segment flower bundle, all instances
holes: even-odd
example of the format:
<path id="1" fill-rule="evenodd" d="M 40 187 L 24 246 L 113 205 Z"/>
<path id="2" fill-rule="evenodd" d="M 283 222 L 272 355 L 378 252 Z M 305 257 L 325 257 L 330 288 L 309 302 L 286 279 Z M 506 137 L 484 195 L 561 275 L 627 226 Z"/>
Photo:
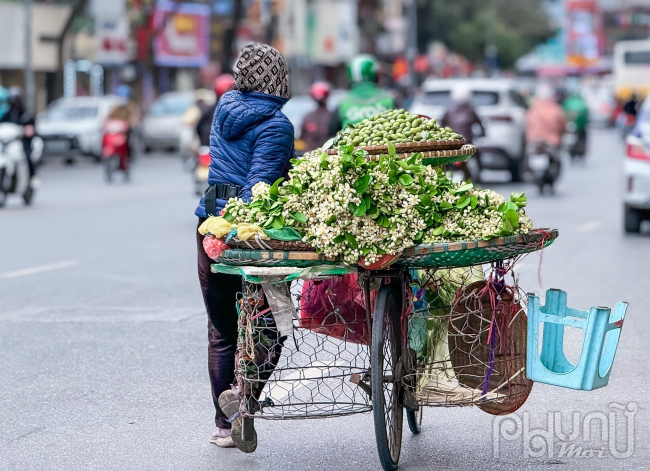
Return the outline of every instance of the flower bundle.
<path id="1" fill-rule="evenodd" d="M 273 184 L 259 183 L 254 187 L 252 200 L 248 203 L 232 198 L 226 207 L 224 218 L 235 223 L 256 223 L 268 233 L 280 231 L 293 234 L 327 256 L 341 256 L 346 263 L 356 263 L 363 256 L 366 264 L 373 264 L 382 254 L 397 254 L 418 243 L 433 243 L 494 237 L 528 232 L 532 225 L 524 210 L 526 199 L 524 195 L 515 194 L 507 201 L 495 192 L 475 189 L 471 183 L 454 183 L 439 169 L 423 165 L 421 154 L 415 154 L 405 161 L 397 157 L 393 145 L 388 143 L 389 153 L 374 161 L 367 159 L 364 150 L 354 150 L 352 145 L 340 146 L 338 156 L 315 152 L 294 160 L 287 181 L 280 179 Z"/>

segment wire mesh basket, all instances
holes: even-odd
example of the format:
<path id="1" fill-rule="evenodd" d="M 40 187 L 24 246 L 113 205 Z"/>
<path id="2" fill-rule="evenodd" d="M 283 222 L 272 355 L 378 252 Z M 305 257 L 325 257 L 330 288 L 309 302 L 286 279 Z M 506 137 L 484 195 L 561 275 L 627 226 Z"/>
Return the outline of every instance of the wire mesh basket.
<path id="1" fill-rule="evenodd" d="M 368 328 L 363 293 L 357 282 L 357 274 L 351 274 L 322 280 L 265 283 L 255 284 L 245 281 L 238 301 L 239 313 L 239 327 L 238 350 L 236 357 L 236 384 L 244 400 L 242 414 L 267 419 L 288 419 L 332 417 L 371 411 L 371 400 L 367 393 L 358 386 L 359 380 L 369 375 Z"/>
<path id="2" fill-rule="evenodd" d="M 413 272 L 413 307 L 408 317 L 408 332 L 409 372 L 404 376 L 405 398 L 406 406 L 477 406 L 486 412 L 497 415 L 511 413 L 520 407 L 528 397 L 533 383 L 526 378 L 526 335 L 525 294 L 519 290 L 514 278 L 509 286 L 506 282 L 506 275 L 510 270 L 498 262 L 485 271 L 479 266 L 438 270 L 429 269 Z"/>

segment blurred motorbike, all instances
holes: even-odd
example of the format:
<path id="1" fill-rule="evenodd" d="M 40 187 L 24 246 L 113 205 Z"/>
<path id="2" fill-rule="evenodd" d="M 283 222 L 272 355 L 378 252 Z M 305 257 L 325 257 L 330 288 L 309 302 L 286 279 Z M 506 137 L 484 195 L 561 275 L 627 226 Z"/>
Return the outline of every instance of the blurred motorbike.
<path id="1" fill-rule="evenodd" d="M 526 164 L 533 181 L 538 187 L 541 195 L 543 194 L 545 186 L 549 185 L 551 192 L 554 192 L 554 183 L 559 178 L 561 170 L 561 162 L 557 153 L 553 147 L 544 142 L 539 141 L 530 143 L 527 147 L 526 154 Z"/>
<path id="2" fill-rule="evenodd" d="M 585 136 L 581 136 L 578 132 L 577 124 L 573 121 L 568 121 L 566 125 L 566 131 L 562 139 L 564 149 L 569 153 L 572 161 L 574 161 L 580 158 L 584 159 L 586 151 L 586 147 Z"/>
<path id="3" fill-rule="evenodd" d="M 193 173 L 194 179 L 195 192 L 197 196 L 203 195 L 208 186 L 208 180 L 210 160 L 209 146 L 200 146 L 197 151 Z"/>
<path id="4" fill-rule="evenodd" d="M 118 170 L 124 171 L 125 179 L 129 179 L 129 162 L 130 152 L 128 135 L 129 131 L 129 125 L 126 121 L 118 119 L 110 119 L 105 122 L 103 129 L 104 133 L 102 140 L 102 153 L 105 170 L 105 177 L 108 182 L 112 181 L 114 173 Z"/>
<path id="5" fill-rule="evenodd" d="M 0 126 L 0 207 L 5 205 L 7 195 L 12 193 L 22 195 L 25 205 L 31 205 L 35 190 L 34 180 L 30 175 L 29 166 L 25 152 L 22 139 L 24 130 L 22 126 L 11 123 L 2 123 Z"/>

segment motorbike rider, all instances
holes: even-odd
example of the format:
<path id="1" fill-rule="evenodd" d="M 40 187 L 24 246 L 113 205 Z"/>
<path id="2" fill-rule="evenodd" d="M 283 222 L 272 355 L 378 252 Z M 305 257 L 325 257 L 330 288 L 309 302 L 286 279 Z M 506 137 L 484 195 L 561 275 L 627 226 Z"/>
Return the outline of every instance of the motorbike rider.
<path id="1" fill-rule="evenodd" d="M 526 114 L 526 139 L 528 143 L 538 142 L 542 142 L 551 147 L 555 154 L 560 146 L 566 123 L 563 110 L 555 100 L 555 93 L 551 85 L 543 84 L 538 87 L 532 106 L 528 110 Z"/>
<path id="2" fill-rule="evenodd" d="M 222 74 L 215 79 L 214 86 L 214 90 L 216 98 L 215 103 L 204 108 L 202 113 L 196 125 L 196 130 L 199 137 L 201 147 L 202 146 L 210 146 L 210 134 L 212 127 L 212 123 L 219 99 L 225 93 L 234 85 L 235 81 L 234 77 L 230 74 Z"/>
<path id="3" fill-rule="evenodd" d="M 636 95 L 636 93 L 632 93 L 630 100 L 626 102 L 623 108 L 623 112 L 627 115 L 636 118 L 638 101 Z"/>
<path id="4" fill-rule="evenodd" d="M 388 110 L 395 108 L 395 102 L 392 95 L 378 86 L 379 63 L 373 55 L 361 54 L 354 58 L 348 66 L 348 75 L 352 85 L 350 91 L 345 95 L 338 108 L 332 115 L 329 126 L 328 135 L 333 136 L 348 124 L 354 124 Z"/>
<path id="5" fill-rule="evenodd" d="M 550 84 L 541 84 L 537 89 L 533 103 L 526 113 L 526 140 L 530 149 L 542 145 L 549 158 L 549 164 L 540 186 L 541 191 L 546 183 L 551 185 L 559 176 L 561 163 L 559 155 L 559 151 L 566 124 L 563 108 L 555 101 L 555 91 Z M 527 166 L 529 165 L 527 156 Z"/>
<path id="6" fill-rule="evenodd" d="M 120 97 L 125 98 L 127 101 L 123 104 L 113 108 L 107 117 L 106 120 L 113 119 L 122 120 L 128 123 L 129 129 L 127 133 L 127 137 L 129 144 L 129 160 L 132 159 L 133 130 L 140 123 L 140 108 L 139 106 L 132 97 L 132 90 L 130 86 L 126 85 L 121 85 L 117 87 L 115 94 Z M 128 167 L 128 162 L 126 162 L 124 167 Z"/>
<path id="7" fill-rule="evenodd" d="M 29 169 L 30 177 L 33 177 L 35 173 L 35 166 L 32 160 L 32 140 L 35 135 L 35 128 L 34 126 L 35 120 L 33 116 L 25 107 L 23 99 L 23 91 L 21 87 L 15 86 L 11 86 L 8 91 L 7 102 L 8 108 L 6 112 L 0 119 L 0 123 L 11 123 L 23 126 L 23 146 Z"/>
<path id="8" fill-rule="evenodd" d="M 316 82 L 311 86 L 310 95 L 317 104 L 317 109 L 307 114 L 303 119 L 300 137 L 305 143 L 305 150 L 310 151 L 316 149 L 322 146 L 328 138 L 328 129 L 332 114 L 327 107 L 327 102 L 330 95 L 330 85 L 325 82 Z"/>
<path id="9" fill-rule="evenodd" d="M 469 145 L 473 142 L 473 125 L 479 126 L 484 135 L 485 131 L 481 121 L 471 103 L 471 90 L 463 86 L 459 86 L 452 89 L 451 94 L 451 104 L 441 119 L 441 126 L 446 127 L 450 127 L 463 136 Z M 467 181 L 471 176 L 465 161 L 459 165 L 465 177 Z"/>
<path id="10" fill-rule="evenodd" d="M 573 122 L 576 128 L 576 133 L 578 140 L 576 144 L 578 150 L 577 154 L 584 155 L 586 150 L 587 134 L 587 125 L 589 121 L 589 109 L 586 102 L 577 88 L 572 88 L 567 95 L 562 104 L 567 120 Z"/>

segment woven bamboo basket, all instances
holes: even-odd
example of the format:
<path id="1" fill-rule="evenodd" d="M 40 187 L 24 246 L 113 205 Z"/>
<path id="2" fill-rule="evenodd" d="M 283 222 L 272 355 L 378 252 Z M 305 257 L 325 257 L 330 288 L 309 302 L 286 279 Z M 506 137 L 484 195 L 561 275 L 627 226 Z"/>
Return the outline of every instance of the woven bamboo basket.
<path id="1" fill-rule="evenodd" d="M 244 242 L 236 237 L 234 237 L 227 242 L 227 245 L 234 249 L 254 250 L 289 251 L 300 251 L 315 252 L 315 249 L 310 245 L 301 241 L 283 241 L 271 239 L 261 239 L 258 235 Z"/>
<path id="2" fill-rule="evenodd" d="M 527 234 L 521 234 L 512 236 L 495 238 L 490 240 L 478 240 L 458 242 L 446 244 L 420 245 L 405 250 L 401 258 L 397 261 L 396 265 L 418 268 L 450 268 L 476 265 L 516 257 L 523 254 L 543 249 L 553 243 L 558 236 L 558 231 L 554 229 L 535 229 Z"/>
<path id="3" fill-rule="evenodd" d="M 454 140 L 430 141 L 422 141 L 402 143 L 398 143 L 394 144 L 397 153 L 410 153 L 434 150 L 453 150 L 462 148 L 466 143 L 465 139 L 452 139 Z M 384 154 L 388 153 L 388 145 L 377 145 L 375 146 L 355 147 L 355 150 L 364 150 L 372 155 Z M 338 149 L 334 148 L 326 151 L 328 154 L 333 155 L 338 154 Z"/>
<path id="4" fill-rule="evenodd" d="M 441 166 L 457 162 L 461 162 L 469 160 L 476 152 L 477 148 L 471 144 L 466 144 L 459 149 L 439 150 L 425 151 L 419 152 L 423 158 L 422 162 L 424 165 Z M 398 159 L 405 160 L 413 156 L 415 152 L 404 153 L 396 154 Z M 366 157 L 368 160 L 375 161 L 379 161 L 381 155 L 373 154 Z"/>
<path id="5" fill-rule="evenodd" d="M 489 240 L 478 240 L 458 242 L 447 244 L 420 245 L 405 250 L 401 257 L 394 264 L 412 268 L 449 268 L 471 266 L 516 257 L 520 255 L 540 250 L 552 244 L 558 236 L 558 231 L 554 229 L 535 229 L 529 233 L 506 237 L 501 237 Z M 214 261 L 221 264 L 239 266 L 277 266 L 306 267 L 322 265 L 332 265 L 343 264 L 339 257 L 326 257 L 313 251 L 285 251 L 247 250 L 233 249 L 223 251 L 222 256 Z"/>

